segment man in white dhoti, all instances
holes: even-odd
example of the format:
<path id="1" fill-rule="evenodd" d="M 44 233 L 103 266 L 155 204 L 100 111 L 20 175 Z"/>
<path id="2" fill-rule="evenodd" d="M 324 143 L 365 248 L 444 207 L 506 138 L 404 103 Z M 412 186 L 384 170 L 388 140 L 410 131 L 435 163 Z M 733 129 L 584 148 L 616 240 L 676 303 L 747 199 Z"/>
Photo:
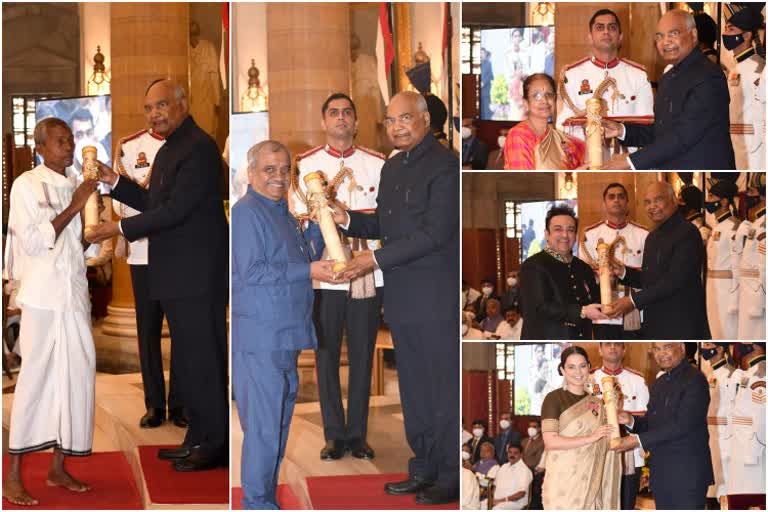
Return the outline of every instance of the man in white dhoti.
<path id="1" fill-rule="evenodd" d="M 95 372 L 95 352 L 91 329 L 90 308 L 80 212 L 98 182 L 86 181 L 76 188 L 76 176 L 67 169 L 72 165 L 75 145 L 72 132 L 63 120 L 48 117 L 34 128 L 35 146 L 44 163 L 16 178 L 11 190 L 5 265 L 6 277 L 21 282 L 17 300 L 22 311 L 19 341 L 21 349 L 22 364 L 15 390 L 8 449 L 10 461 L 3 484 L 3 497 L 13 504 L 31 506 L 39 503 L 25 491 L 21 476 L 22 454 L 53 448 L 54 452 L 46 483 L 50 486 L 60 486 L 75 492 L 87 492 L 91 487 L 71 476 L 64 468 L 64 456 L 82 456 L 91 454 L 93 433 Z"/>

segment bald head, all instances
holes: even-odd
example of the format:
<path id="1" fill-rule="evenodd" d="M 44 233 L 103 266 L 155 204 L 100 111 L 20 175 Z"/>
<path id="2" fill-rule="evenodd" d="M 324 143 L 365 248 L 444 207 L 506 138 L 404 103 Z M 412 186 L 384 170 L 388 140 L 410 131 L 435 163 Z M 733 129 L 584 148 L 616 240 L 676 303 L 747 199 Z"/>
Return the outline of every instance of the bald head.
<path id="1" fill-rule="evenodd" d="M 693 16 L 688 12 L 678 9 L 673 9 L 664 14 L 657 24 L 655 39 L 657 50 L 664 61 L 669 64 L 676 65 L 688 56 L 698 44 L 698 34 Z"/>
<path id="2" fill-rule="evenodd" d="M 422 95 L 413 91 L 403 91 L 394 96 L 387 107 L 386 116 L 384 122 L 389 137 L 395 147 L 402 151 L 409 151 L 423 140 L 429 131 L 430 123 L 430 116 L 428 112 L 426 101 Z"/>
<path id="3" fill-rule="evenodd" d="M 644 198 L 644 206 L 647 214 L 650 220 L 657 224 L 661 224 L 672 216 L 677 210 L 677 203 L 675 193 L 673 188 L 668 182 L 654 182 L 647 187 Z"/>
<path id="4" fill-rule="evenodd" d="M 150 128 L 156 133 L 167 138 L 188 116 L 188 105 L 185 91 L 181 85 L 170 79 L 161 79 L 150 84 L 145 94 L 144 109 L 145 117 Z"/>

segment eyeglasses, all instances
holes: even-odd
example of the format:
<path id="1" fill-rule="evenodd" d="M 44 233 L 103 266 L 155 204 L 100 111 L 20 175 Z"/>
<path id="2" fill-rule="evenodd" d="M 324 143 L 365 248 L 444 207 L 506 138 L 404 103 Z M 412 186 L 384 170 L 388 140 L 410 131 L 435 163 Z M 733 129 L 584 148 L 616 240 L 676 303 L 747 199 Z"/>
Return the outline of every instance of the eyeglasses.
<path id="1" fill-rule="evenodd" d="M 683 32 L 677 29 L 675 29 L 670 31 L 665 34 L 657 32 L 654 37 L 656 42 L 662 41 L 666 38 L 673 40 L 678 40 Z M 684 33 L 691 32 L 689 30 Z"/>
<path id="2" fill-rule="evenodd" d="M 415 115 L 412 113 L 404 113 L 396 118 L 390 117 L 386 117 L 383 122 L 384 126 L 388 128 L 393 126 L 398 121 L 404 125 L 411 125 L 415 119 Z"/>
<path id="3" fill-rule="evenodd" d="M 543 100 L 543 99 L 550 100 L 554 99 L 556 96 L 556 94 L 551 92 L 538 92 L 534 93 L 530 96 L 533 101 L 539 102 Z"/>

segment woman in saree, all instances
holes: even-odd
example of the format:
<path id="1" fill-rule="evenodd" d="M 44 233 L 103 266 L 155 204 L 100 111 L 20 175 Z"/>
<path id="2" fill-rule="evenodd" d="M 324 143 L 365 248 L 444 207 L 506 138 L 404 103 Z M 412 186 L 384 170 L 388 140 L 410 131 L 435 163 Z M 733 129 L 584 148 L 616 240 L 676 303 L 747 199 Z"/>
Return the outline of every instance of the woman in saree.
<path id="1" fill-rule="evenodd" d="M 602 510 L 618 509 L 620 505 L 621 455 L 614 451 L 609 451 L 609 436 L 615 427 L 607 424 L 604 404 L 587 390 L 590 366 L 586 351 L 580 346 L 571 346 L 563 351 L 558 369 L 565 381 L 565 386 L 549 393 L 545 398 L 542 407 L 542 429 L 545 448 L 545 476 L 542 493 L 544 509 L 577 510 Z"/>
<path id="2" fill-rule="evenodd" d="M 527 77 L 523 83 L 523 102 L 528 113 L 527 118 L 509 130 L 503 149 L 504 157 L 504 169 L 509 170 L 574 170 L 585 165 L 585 143 L 579 139 L 563 133 L 550 124 L 549 120 L 555 118 L 556 93 L 555 81 L 548 74 L 536 73 Z"/>

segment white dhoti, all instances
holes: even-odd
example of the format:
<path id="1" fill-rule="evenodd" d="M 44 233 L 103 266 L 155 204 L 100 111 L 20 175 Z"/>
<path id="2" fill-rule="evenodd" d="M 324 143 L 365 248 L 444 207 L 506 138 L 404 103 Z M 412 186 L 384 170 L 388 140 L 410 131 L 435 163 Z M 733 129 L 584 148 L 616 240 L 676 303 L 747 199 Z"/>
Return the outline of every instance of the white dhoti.
<path id="1" fill-rule="evenodd" d="M 91 328 L 90 314 L 86 311 L 54 311 L 25 306 L 22 311 L 19 340 L 21 349 L 22 363 L 16 387 L 12 411 L 8 453 L 20 454 L 57 447 L 66 455 L 75 456 L 90 455 L 92 447 L 94 420 L 95 368 L 95 351 Z"/>

